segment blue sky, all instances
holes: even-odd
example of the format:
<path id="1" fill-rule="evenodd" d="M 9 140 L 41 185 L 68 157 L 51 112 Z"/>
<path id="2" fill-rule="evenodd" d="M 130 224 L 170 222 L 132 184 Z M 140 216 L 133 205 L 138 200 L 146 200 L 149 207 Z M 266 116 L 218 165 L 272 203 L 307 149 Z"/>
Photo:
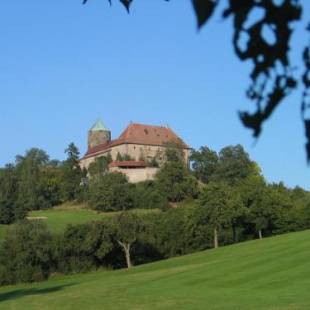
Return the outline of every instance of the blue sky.
<path id="1" fill-rule="evenodd" d="M 105 0 L 89 0 L 89 4 L 83 7 L 79 0 L 52 0 L 48 1 L 26 0 L 12 0 L 2 2 L 0 13 L 0 35 L 1 41 L 0 64 L 0 166 L 13 161 L 16 154 L 22 154 L 31 147 L 42 147 L 53 158 L 63 159 L 66 146 L 72 141 L 76 143 L 83 154 L 86 150 L 87 129 L 100 117 L 111 130 L 113 137 L 117 137 L 130 121 L 150 124 L 169 125 L 189 144 L 195 148 L 205 144 L 218 151 L 224 146 L 241 143 L 261 168 L 268 181 L 283 181 L 290 186 L 300 185 L 309 189 L 310 168 L 306 164 L 304 148 L 304 131 L 300 118 L 300 92 L 290 96 L 265 125 L 262 136 L 256 143 L 250 132 L 241 125 L 236 111 L 253 108 L 244 95 L 248 82 L 249 65 L 241 64 L 234 55 L 231 43 L 231 20 L 223 21 L 218 13 L 201 32 L 197 33 L 195 20 L 190 1 L 135 1 L 130 16 L 115 0 L 111 9 Z M 298 65 L 302 46 L 307 42 L 304 25 L 297 25 L 291 57 Z M 306 15 L 310 19 L 310 1 L 304 0 Z"/>

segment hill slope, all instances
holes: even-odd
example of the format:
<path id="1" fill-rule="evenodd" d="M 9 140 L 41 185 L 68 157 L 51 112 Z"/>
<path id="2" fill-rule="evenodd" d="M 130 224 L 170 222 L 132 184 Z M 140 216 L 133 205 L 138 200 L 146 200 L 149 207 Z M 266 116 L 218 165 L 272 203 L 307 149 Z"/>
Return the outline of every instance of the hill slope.
<path id="1" fill-rule="evenodd" d="M 266 239 L 253 241 L 167 260 L 134 268 L 130 270 L 110 271 L 101 271 L 79 275 L 55 277 L 46 282 L 29 285 L 22 285 L 0 288 L 0 309 L 137 309 L 277 309 L 310 309 L 309 289 L 310 285 L 310 230 Z"/>
<path id="2" fill-rule="evenodd" d="M 97 212 L 93 210 L 85 208 L 79 207 L 79 205 L 71 205 L 73 206 L 65 207 L 61 206 L 45 210 L 34 211 L 28 212 L 28 219 L 31 220 L 39 219 L 46 223 L 49 230 L 53 233 L 60 233 L 64 232 L 66 228 L 69 224 L 73 225 L 77 225 L 94 221 L 99 221 L 109 216 L 114 216 L 120 212 Z M 133 212 L 139 214 L 143 214 L 157 212 L 161 211 L 158 209 L 133 209 L 128 212 Z M 8 225 L 0 225 L 0 242 L 3 238 Z"/>

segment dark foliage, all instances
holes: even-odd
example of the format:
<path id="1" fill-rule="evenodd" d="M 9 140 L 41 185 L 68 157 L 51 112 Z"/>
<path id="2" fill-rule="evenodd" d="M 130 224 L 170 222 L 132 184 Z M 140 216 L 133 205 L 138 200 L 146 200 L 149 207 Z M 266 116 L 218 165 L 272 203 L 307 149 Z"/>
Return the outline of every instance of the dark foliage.
<path id="1" fill-rule="evenodd" d="M 168 201 L 164 194 L 160 192 L 160 191 L 157 186 L 156 182 L 150 181 L 144 181 L 146 182 L 141 182 L 132 187 L 132 192 L 131 192 L 133 203 L 134 208 L 143 209 L 159 209 L 164 210 L 168 208 Z"/>
<path id="2" fill-rule="evenodd" d="M 0 169 L 0 224 L 9 224 L 16 220 L 24 218 L 29 211 L 50 208 L 63 202 L 81 199 L 83 191 L 81 185 L 83 174 L 79 166 L 79 151 L 72 142 L 66 151 L 68 155 L 67 161 L 62 162 L 55 160 L 50 160 L 45 151 L 35 148 L 26 151 L 24 156 L 18 155 L 14 164 L 10 164 Z"/>
<path id="3" fill-rule="evenodd" d="M 131 193 L 131 189 L 132 185 L 127 182 L 126 176 L 120 173 L 108 173 L 98 178 L 90 180 L 89 189 L 87 200 L 92 208 L 96 210 L 105 211 L 116 211 L 127 210 L 133 207 L 133 202 Z"/>
<path id="4" fill-rule="evenodd" d="M 1 244 L 0 255 L 0 285 L 17 283 L 18 282 L 27 282 L 40 281 L 46 279 L 50 274 L 53 264 L 53 244 L 51 236 L 47 230 L 45 225 L 39 222 L 33 222 L 26 221 L 15 224 L 8 230 L 4 239 Z"/>
<path id="5" fill-rule="evenodd" d="M 219 153 L 206 147 L 201 147 L 200 150 L 193 151 L 190 158 L 194 175 L 201 181 L 205 183 L 212 181 L 220 181 L 225 182 L 231 185 L 236 185 L 251 175 L 260 175 L 260 169 L 258 165 L 250 159 L 249 155 L 240 144 L 234 146 L 228 146 L 221 149 Z"/>
<path id="6" fill-rule="evenodd" d="M 103 225 L 99 223 L 91 223 L 75 226 L 68 226 L 63 236 L 58 239 L 56 257 L 57 255 L 57 270 L 63 273 L 84 272 L 94 268 L 98 268 L 100 266 L 109 264 L 106 258 L 108 254 L 109 254 L 113 247 L 112 235 L 112 231 L 109 225 Z"/>
<path id="7" fill-rule="evenodd" d="M 83 175 L 79 163 L 79 156 L 80 154 L 78 148 L 73 144 L 75 143 L 70 143 L 68 147 L 65 151 L 67 155 L 67 160 L 63 164 L 62 169 L 63 173 L 62 188 L 62 195 L 63 201 L 72 201 L 78 199 L 81 188 L 80 186 L 82 177 Z"/>
<path id="8" fill-rule="evenodd" d="M 160 193 L 170 202 L 178 202 L 186 198 L 197 198 L 199 191 L 197 180 L 190 174 L 188 170 L 183 163 L 179 162 L 175 162 L 171 161 L 166 163 L 161 169 L 158 173 L 156 177 L 156 181 L 157 187 Z"/>
<path id="9" fill-rule="evenodd" d="M 214 231 L 217 230 L 218 245 L 225 245 L 240 241 L 258 238 L 259 233 L 263 237 L 310 228 L 310 193 L 298 187 L 291 189 L 286 188 L 282 183 L 267 185 L 261 176 L 250 175 L 235 187 L 221 182 L 209 182 L 198 201 L 187 206 L 166 209 L 167 211 L 140 215 L 127 211 L 111 217 L 106 217 L 103 221 L 68 227 L 63 235 L 52 237 L 41 222 L 23 222 L 14 224 L 8 231 L 7 235 L 0 245 L 0 274 L 1 284 L 7 284 L 19 282 L 29 282 L 46 279 L 51 272 L 71 273 L 82 272 L 99 268 L 121 268 L 194 252 L 214 247 Z"/>
<path id="10" fill-rule="evenodd" d="M 107 174 L 109 164 L 112 162 L 112 158 L 110 154 L 106 155 L 108 156 L 104 156 L 95 158 L 95 161 L 90 164 L 88 168 L 88 172 L 91 178 L 98 178 L 102 177 L 106 172 Z"/>
<path id="11" fill-rule="evenodd" d="M 122 268 L 219 246 L 247 240 L 310 228 L 310 193 L 299 187 L 292 189 L 285 187 L 283 183 L 267 184 L 260 172 L 258 165 L 250 159 L 248 155 L 240 145 L 224 147 L 218 154 L 206 147 L 194 152 L 192 158 L 193 173 L 199 178 L 200 183 L 184 164 L 184 160 L 177 150 L 170 149 L 166 155 L 168 161 L 161 168 L 156 180 L 129 185 L 125 176 L 119 173 L 100 173 L 107 163 L 96 161 L 98 165 L 86 188 L 87 200 L 95 209 L 103 211 L 124 211 L 105 218 L 103 221 L 68 227 L 62 235 L 51 235 L 43 223 L 36 221 L 17 222 L 10 226 L 4 239 L 0 244 L 0 285 L 21 282 L 29 282 L 46 279 L 51 272 L 71 273 L 82 272 L 99 268 Z M 9 165 L 0 170 L 0 223 L 10 223 L 29 210 L 38 206 L 50 206 L 58 200 L 64 189 L 61 185 L 64 179 L 63 164 L 50 161 L 44 152 L 34 149 L 19 157 L 15 165 Z M 128 208 L 159 209 L 143 215 Z M 173 208 L 167 202 L 177 202 L 188 198 L 189 203 L 171 204 Z M 77 188 L 77 178 L 73 178 L 73 186 L 68 186 L 69 190 Z M 19 204 L 23 192 L 26 209 Z"/>

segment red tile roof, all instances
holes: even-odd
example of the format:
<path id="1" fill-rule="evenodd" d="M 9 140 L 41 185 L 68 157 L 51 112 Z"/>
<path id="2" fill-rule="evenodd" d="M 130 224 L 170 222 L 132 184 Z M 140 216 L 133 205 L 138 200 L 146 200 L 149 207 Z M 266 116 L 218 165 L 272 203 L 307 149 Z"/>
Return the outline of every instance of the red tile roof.
<path id="1" fill-rule="evenodd" d="M 161 126 L 155 126 L 139 124 L 131 123 L 127 127 L 119 137 L 119 138 L 108 143 L 102 144 L 88 150 L 84 157 L 84 158 L 91 157 L 97 154 L 97 153 L 101 153 L 109 149 L 114 146 L 127 143 L 132 144 L 153 145 L 160 146 L 164 146 L 170 142 L 177 142 L 184 146 L 185 149 L 190 147 L 169 128 Z"/>
<path id="2" fill-rule="evenodd" d="M 155 126 L 139 124 L 133 124 L 133 123 L 128 126 L 120 136 L 119 139 L 125 143 L 145 144 L 150 145 L 164 145 L 169 142 L 173 141 L 182 143 L 184 145 L 186 144 L 169 128 L 161 126 Z"/>
<path id="3" fill-rule="evenodd" d="M 146 165 L 144 161 L 136 161 L 133 160 L 129 161 L 115 161 L 110 164 L 109 167 L 146 167 Z"/>

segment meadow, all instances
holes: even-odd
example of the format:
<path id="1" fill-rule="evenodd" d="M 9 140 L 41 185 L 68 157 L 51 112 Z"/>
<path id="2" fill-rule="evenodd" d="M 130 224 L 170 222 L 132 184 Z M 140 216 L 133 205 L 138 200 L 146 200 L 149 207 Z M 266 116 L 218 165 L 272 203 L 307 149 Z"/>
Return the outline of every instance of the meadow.
<path id="1" fill-rule="evenodd" d="M 48 228 L 51 232 L 56 234 L 61 233 L 65 230 L 68 225 L 75 225 L 101 220 L 109 216 L 114 216 L 120 212 L 98 212 L 84 207 L 79 205 L 62 205 L 51 209 L 34 211 L 29 212 L 27 218 L 30 220 L 34 220 L 38 219 L 46 223 Z M 161 212 L 157 209 L 135 209 L 128 211 L 133 213 L 142 214 L 152 212 Z M 0 225 L 0 241 L 4 236 L 8 225 Z"/>
<path id="2" fill-rule="evenodd" d="M 102 219 L 106 215 L 102 213 L 98 213 L 92 210 L 81 208 L 52 208 L 54 209 L 45 210 L 33 211 L 28 214 L 28 219 L 35 220 L 33 219 L 39 218 L 47 224 L 48 229 L 52 232 L 56 233 L 60 233 L 64 231 L 67 225 L 71 224 L 76 225 Z"/>
<path id="3" fill-rule="evenodd" d="M 7 225 L 0 225 L 0 241 L 4 236 Z"/>
<path id="4" fill-rule="evenodd" d="M 0 309 L 106 309 L 219 309 L 243 309 L 247 310 L 256 309 L 281 309 L 285 310 L 310 309 L 309 287 L 310 283 L 310 231 L 304 231 L 258 240 L 250 241 L 220 248 L 215 250 L 209 250 L 193 254 L 135 267 L 130 270 L 104 271 L 104 270 L 83 274 L 64 276 L 55 275 L 45 282 L 4 287 L 0 288 Z"/>

